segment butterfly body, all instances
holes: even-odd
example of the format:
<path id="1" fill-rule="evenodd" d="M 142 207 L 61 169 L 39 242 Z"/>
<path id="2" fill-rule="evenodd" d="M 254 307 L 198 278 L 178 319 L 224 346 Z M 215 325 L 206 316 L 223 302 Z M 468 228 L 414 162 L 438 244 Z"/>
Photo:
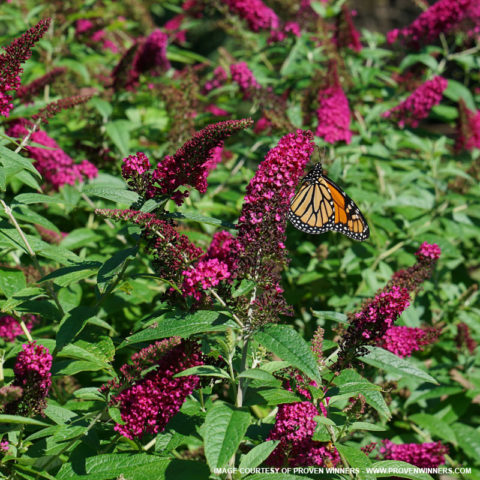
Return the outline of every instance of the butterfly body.
<path id="1" fill-rule="evenodd" d="M 361 212 L 350 197 L 323 173 L 322 165 L 318 163 L 304 178 L 299 190 L 290 203 L 289 219 L 296 228 L 304 232 L 312 234 L 319 234 L 330 230 L 339 232 L 357 241 L 363 241 L 369 237 L 369 227 Z"/>

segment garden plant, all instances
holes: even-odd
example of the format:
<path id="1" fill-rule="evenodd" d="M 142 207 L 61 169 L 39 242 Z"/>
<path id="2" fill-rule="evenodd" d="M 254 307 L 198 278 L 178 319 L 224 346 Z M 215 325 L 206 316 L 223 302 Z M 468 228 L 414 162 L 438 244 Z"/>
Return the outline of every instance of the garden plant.
<path id="1" fill-rule="evenodd" d="M 405 0 L 413 12 L 411 21 L 385 32 L 362 28 L 356 10 L 362 2 L 335 0 L 189 0 L 147 1 L 11 0 L 0 4 L 0 478 L 73 480 L 236 479 L 262 480 L 407 478 L 412 479 L 480 479 L 480 313 L 478 285 L 480 277 L 480 6 L 479 0 Z"/>

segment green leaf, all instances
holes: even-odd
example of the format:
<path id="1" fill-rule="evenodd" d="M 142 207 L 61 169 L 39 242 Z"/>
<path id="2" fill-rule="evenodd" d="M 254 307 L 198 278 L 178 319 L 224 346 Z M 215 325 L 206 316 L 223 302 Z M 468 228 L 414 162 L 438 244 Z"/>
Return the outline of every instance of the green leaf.
<path id="1" fill-rule="evenodd" d="M 339 312 L 331 311 L 320 311 L 312 310 L 312 314 L 317 318 L 327 320 L 332 320 L 339 323 L 346 324 L 348 323 L 347 317 L 348 316 L 344 314 Z"/>
<path id="2" fill-rule="evenodd" d="M 225 315 L 219 312 L 211 311 L 204 311 L 200 310 L 192 314 L 175 314 L 171 312 L 152 319 L 156 322 L 157 326 L 153 328 L 148 328 L 130 336 L 121 344 L 119 348 L 123 348 L 132 344 L 150 341 L 173 336 L 179 336 L 183 338 L 187 338 L 192 335 L 199 333 L 207 332 L 224 331 L 230 328 L 237 328 L 236 323 L 231 320 Z"/>
<path id="3" fill-rule="evenodd" d="M 292 366 L 297 368 L 319 384 L 323 383 L 320 377 L 316 360 L 307 343 L 293 328 L 283 325 L 274 324 L 269 325 L 258 331 L 255 335 L 255 339 L 270 351 L 275 354 L 283 360 L 288 361 Z"/>
<path id="4" fill-rule="evenodd" d="M 230 375 L 224 370 L 220 368 L 214 366 L 208 365 L 204 365 L 200 366 L 196 366 L 185 370 L 181 372 L 174 375 L 174 378 L 192 375 L 205 376 L 210 376 L 223 378 L 230 379 Z"/>
<path id="5" fill-rule="evenodd" d="M 83 459 L 74 459 L 73 463 L 64 464 L 56 476 L 56 480 L 112 480 L 122 476 L 129 480 L 166 480 L 174 477 L 179 479 L 184 478 L 193 478 L 200 480 L 207 480 L 209 475 L 208 467 L 198 462 L 165 458 L 143 453 L 132 454 L 128 453 L 120 453 L 118 454 L 107 454 L 94 456 Z"/>
<path id="6" fill-rule="evenodd" d="M 411 66 L 417 63 L 422 63 L 431 69 L 436 70 L 438 63 L 436 59 L 432 55 L 425 53 L 421 54 L 410 54 L 404 57 L 402 61 L 399 66 L 399 69 L 402 71 Z"/>
<path id="7" fill-rule="evenodd" d="M 196 213 L 182 212 L 183 213 L 177 212 L 169 213 L 166 215 L 167 217 L 181 220 L 189 220 L 195 222 L 211 225 L 218 226 L 222 226 L 230 229 L 234 229 L 235 225 L 225 221 L 218 219 L 204 216 Z"/>
<path id="8" fill-rule="evenodd" d="M 389 409 L 380 391 L 372 391 L 367 389 L 363 391 L 363 394 L 367 403 L 377 410 L 379 414 L 388 419 L 391 415 Z M 359 373 L 351 369 L 347 369 L 342 371 L 342 372 L 339 376 L 335 378 L 335 384 L 338 386 L 345 384 L 349 384 L 353 382 L 361 383 L 364 382 L 369 382 L 362 377 Z"/>
<path id="9" fill-rule="evenodd" d="M 390 373 L 394 373 L 403 376 L 405 375 L 411 377 L 430 383 L 438 385 L 438 381 L 424 371 L 419 369 L 408 360 L 401 358 L 394 354 L 388 351 L 378 347 L 370 347 L 368 354 L 360 358 L 361 361 L 368 364 L 384 370 Z"/>
<path id="10" fill-rule="evenodd" d="M 50 426 L 47 423 L 31 418 L 20 416 L 12 415 L 0 414 L 0 424 L 20 424 L 40 426 Z"/>
<path id="11" fill-rule="evenodd" d="M 132 247 L 115 252 L 113 256 L 106 261 L 99 270 L 97 276 L 97 281 L 99 289 L 102 294 L 106 291 L 106 285 L 113 280 L 116 275 L 120 273 L 127 259 L 134 259 L 138 251 L 138 247 Z"/>
<path id="12" fill-rule="evenodd" d="M 204 438 L 205 454 L 207 462 L 211 469 L 224 467 L 236 452 L 243 438 L 250 423 L 250 414 L 245 410 L 236 408 L 232 406 L 218 401 L 213 406 L 208 412 L 205 420 L 204 433 Z"/>
<path id="13" fill-rule="evenodd" d="M 139 197 L 137 193 L 127 190 L 124 185 L 123 188 L 114 186 L 108 186 L 103 184 L 99 184 L 91 183 L 85 187 L 83 191 L 86 195 L 90 196 L 103 198 L 124 205 L 130 205 L 138 201 Z"/>
<path id="14" fill-rule="evenodd" d="M 352 468 L 357 468 L 362 469 L 358 476 L 359 480 L 371 480 L 377 477 L 373 474 L 368 474 L 363 472 L 364 469 L 371 466 L 371 462 L 364 452 L 359 449 L 361 448 L 354 446 L 349 446 L 337 443 L 336 442 L 335 446 L 339 452 L 347 461 L 348 465 Z"/>
<path id="15" fill-rule="evenodd" d="M 64 198 L 58 194 L 52 195 L 48 195 L 36 193 L 23 193 L 25 194 L 20 194 L 15 197 L 15 201 L 24 204 L 35 204 L 39 203 L 44 204 L 52 204 L 62 206 L 67 205 L 73 207 L 76 205 L 66 203 Z"/>
<path id="16" fill-rule="evenodd" d="M 57 340 L 56 349 L 58 351 L 71 342 L 83 329 L 89 319 L 95 316 L 96 312 L 94 308 L 84 306 L 80 306 L 73 309 L 65 315 L 60 324 L 56 339 Z"/>
<path id="17" fill-rule="evenodd" d="M 74 282 L 77 282 L 94 274 L 102 264 L 99 262 L 84 262 L 78 265 L 60 268 L 42 278 L 39 282 L 43 282 L 51 280 L 57 285 L 63 287 L 67 286 Z"/>
<path id="18" fill-rule="evenodd" d="M 232 294 L 232 297 L 235 298 L 245 295 L 251 291 L 252 291 L 256 284 L 253 280 L 243 279 L 240 284 L 235 290 Z"/>
<path id="19" fill-rule="evenodd" d="M 387 429 L 383 425 L 379 425 L 366 422 L 355 422 L 350 425 L 349 430 L 350 431 L 358 430 L 375 431 L 384 431 Z"/>
<path id="20" fill-rule="evenodd" d="M 464 451 L 467 456 L 476 461 L 480 458 L 480 432 L 474 428 L 468 425 L 461 423 L 455 423 L 451 425 L 451 428 L 454 432 L 459 444 L 460 448 Z"/>
<path id="21" fill-rule="evenodd" d="M 130 130 L 131 126 L 130 122 L 126 120 L 116 120 L 108 123 L 105 128 L 106 134 L 107 134 L 123 156 L 126 157 L 129 152 L 130 134 Z"/>
<path id="22" fill-rule="evenodd" d="M 18 292 L 26 287 L 26 280 L 24 275 L 21 270 L 14 269 L 10 269 L 6 267 L 0 267 L 0 290 L 7 298 Z"/>
<path id="23" fill-rule="evenodd" d="M 373 463 L 369 468 L 376 470 L 375 475 L 378 478 L 382 478 L 386 477 L 390 478 L 394 476 L 401 476 L 401 478 L 405 478 L 415 480 L 434 480 L 429 474 L 423 473 L 408 473 L 417 468 L 412 465 L 402 461 L 386 460 Z"/>
<path id="24" fill-rule="evenodd" d="M 244 402 L 244 406 L 263 405 L 269 405 L 271 406 L 288 403 L 295 403 L 301 401 L 300 397 L 289 391 L 282 388 L 270 388 L 262 389 L 248 388 Z"/>
<path id="25" fill-rule="evenodd" d="M 334 380 L 336 387 L 329 390 L 326 395 L 329 396 L 342 395 L 356 393 L 363 393 L 374 391 L 380 391 L 381 387 L 368 381 L 352 369 L 346 369 L 337 377 Z"/>
<path id="26" fill-rule="evenodd" d="M 278 386 L 282 382 L 271 374 L 261 369 L 257 368 L 255 369 L 249 369 L 242 372 L 237 376 L 240 378 L 246 378 L 259 381 L 265 386 Z"/>
<path id="27" fill-rule="evenodd" d="M 249 451 L 246 455 L 242 456 L 239 467 L 240 469 L 245 468 L 254 468 L 260 465 L 263 461 L 267 459 L 268 457 L 280 442 L 277 440 L 271 440 L 262 443 L 258 445 Z"/>
<path id="28" fill-rule="evenodd" d="M 447 98 L 457 103 L 460 99 L 464 100 L 467 107 L 472 110 L 476 110 L 475 102 L 472 95 L 471 91 L 461 83 L 456 81 L 449 78 L 447 87 L 442 94 Z"/>
<path id="29" fill-rule="evenodd" d="M 33 165 L 31 160 L 27 159 L 21 155 L 9 149 L 2 145 L 0 145 L 0 161 L 4 166 L 13 165 L 20 167 L 40 177 L 39 173 Z"/>
<path id="30" fill-rule="evenodd" d="M 433 415 L 425 413 L 419 413 L 409 416 L 409 419 L 422 428 L 426 430 L 433 436 L 435 436 L 447 442 L 449 442 L 456 446 L 457 442 L 455 434 L 451 427 L 443 420 Z"/>

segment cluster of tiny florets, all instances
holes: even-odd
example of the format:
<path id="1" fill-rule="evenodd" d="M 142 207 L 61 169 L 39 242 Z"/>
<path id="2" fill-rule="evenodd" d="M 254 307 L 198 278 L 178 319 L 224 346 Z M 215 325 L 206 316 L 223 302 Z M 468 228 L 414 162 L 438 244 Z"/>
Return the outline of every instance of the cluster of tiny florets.
<path id="1" fill-rule="evenodd" d="M 42 414 L 46 406 L 46 401 L 51 385 L 51 376 L 52 358 L 47 347 L 31 342 L 23 345 L 23 349 L 18 355 L 13 369 L 15 375 L 13 386 L 22 387 L 22 396 L 18 399 L 5 405 L 5 412 L 9 414 L 26 415 Z"/>
<path id="2" fill-rule="evenodd" d="M 439 0 L 425 11 L 408 26 L 402 29 L 394 29 L 387 34 L 387 39 L 389 43 L 394 43 L 398 38 L 403 44 L 417 49 L 422 45 L 428 44 L 437 39 L 441 33 L 447 34 L 457 27 L 463 20 L 469 17 L 471 11 L 475 6 L 477 0 Z"/>
<path id="3" fill-rule="evenodd" d="M 393 108 L 382 114 L 383 117 L 390 118 L 398 122 L 399 126 L 410 125 L 415 128 L 419 123 L 419 121 L 427 117 L 434 106 L 440 103 L 443 92 L 447 87 L 448 81 L 442 77 L 436 76 L 419 87 L 405 100 Z"/>
<path id="4" fill-rule="evenodd" d="M 441 331 L 432 327 L 421 328 L 402 326 L 391 326 L 385 333 L 382 338 L 378 341 L 378 345 L 402 358 L 411 356 L 413 352 L 423 350 L 424 347 L 436 341 Z"/>
<path id="5" fill-rule="evenodd" d="M 245 20 L 252 31 L 257 32 L 260 30 L 270 30 L 277 29 L 279 25 L 279 20 L 275 12 L 268 7 L 260 0 L 226 0 L 224 3 L 228 6 L 231 11 Z"/>
<path id="6" fill-rule="evenodd" d="M 13 98 L 10 92 L 16 91 L 20 86 L 20 76 L 23 71 L 21 64 L 30 58 L 32 48 L 49 28 L 50 23 L 50 19 L 48 18 L 41 21 L 6 47 L 3 47 L 4 52 L 0 56 L 0 115 L 8 117 L 13 106 L 12 102 Z"/>
<path id="7" fill-rule="evenodd" d="M 387 439 L 384 439 L 380 448 L 380 453 L 385 460 L 393 460 L 406 462 L 420 468 L 435 468 L 445 463 L 445 456 L 448 452 L 448 448 L 440 442 L 420 443 L 396 444 Z"/>
<path id="8" fill-rule="evenodd" d="M 267 459 L 267 464 L 272 466 L 279 467 L 286 465 L 290 467 L 301 466 L 312 466 L 335 467 L 340 461 L 340 457 L 336 448 L 327 443 L 311 440 L 318 422 L 313 417 L 321 415 L 312 403 L 306 401 L 296 403 L 280 405 L 276 417 L 274 427 L 266 440 L 279 440 L 280 442 Z"/>
<path id="9" fill-rule="evenodd" d="M 47 149 L 33 146 L 26 147 L 30 157 L 35 160 L 34 165 L 45 180 L 45 182 L 49 184 L 56 190 L 66 184 L 73 185 L 77 182 L 82 182 L 88 179 L 95 178 L 98 174 L 98 170 L 91 162 L 84 160 L 77 164 L 74 161 L 66 152 L 61 149 L 54 139 L 49 136 L 44 130 L 36 130 L 31 136 L 31 141 L 50 148 Z M 27 126 L 29 126 L 28 122 L 19 120 L 15 122 L 7 131 L 7 135 L 17 138 L 24 138 L 28 133 Z"/>
<path id="10" fill-rule="evenodd" d="M 0 316 L 0 337 L 9 342 L 13 342 L 17 336 L 25 334 L 24 333 L 18 321 L 13 317 L 8 315 Z M 37 320 L 35 316 L 27 316 L 23 318 L 26 328 L 30 331 Z"/>
<path id="11" fill-rule="evenodd" d="M 463 99 L 460 99 L 459 104 L 459 117 L 457 125 L 457 137 L 455 147 L 456 151 L 466 150 L 470 151 L 475 148 L 480 149 L 480 112 L 468 109 Z"/>
<path id="12" fill-rule="evenodd" d="M 122 376 L 117 380 L 103 387 L 101 391 L 115 393 L 111 396 L 110 403 L 119 407 L 123 424 L 116 424 L 114 429 L 122 435 L 130 439 L 139 438 L 146 434 L 156 434 L 163 431 L 170 419 L 179 411 L 185 400 L 199 385 L 200 381 L 199 377 L 193 375 L 175 378 L 174 375 L 189 368 L 203 364 L 199 347 L 195 342 L 181 341 L 178 337 L 157 342 L 136 354 L 132 358 L 133 365 L 127 365 L 121 368 Z M 143 377 L 141 371 L 151 370 Z"/>

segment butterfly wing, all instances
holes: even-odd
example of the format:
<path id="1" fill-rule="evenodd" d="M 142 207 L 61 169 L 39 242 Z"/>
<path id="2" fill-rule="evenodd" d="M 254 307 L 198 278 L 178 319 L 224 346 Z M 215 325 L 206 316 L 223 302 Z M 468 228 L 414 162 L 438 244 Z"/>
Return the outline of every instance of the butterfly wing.
<path id="1" fill-rule="evenodd" d="M 329 189 L 334 204 L 335 216 L 331 230 L 337 231 L 355 240 L 360 241 L 366 240 L 370 234 L 368 225 L 364 217 L 357 206 L 351 198 L 331 180 L 325 176 L 322 179 Z"/>
<path id="2" fill-rule="evenodd" d="M 352 199 L 332 181 L 322 174 L 321 166 L 316 165 L 312 171 L 306 176 L 299 190 L 292 200 L 290 206 L 289 219 L 296 228 L 304 232 L 312 234 L 319 234 L 330 230 L 337 231 L 357 241 L 361 241 L 369 238 L 369 228 L 365 219 Z"/>
<path id="3" fill-rule="evenodd" d="M 312 234 L 319 234 L 333 229 L 334 225 L 335 212 L 333 200 L 327 185 L 323 184 L 317 180 L 314 182 L 304 182 L 298 192 L 291 201 L 289 215 L 289 219 L 296 228 L 304 232 Z"/>

